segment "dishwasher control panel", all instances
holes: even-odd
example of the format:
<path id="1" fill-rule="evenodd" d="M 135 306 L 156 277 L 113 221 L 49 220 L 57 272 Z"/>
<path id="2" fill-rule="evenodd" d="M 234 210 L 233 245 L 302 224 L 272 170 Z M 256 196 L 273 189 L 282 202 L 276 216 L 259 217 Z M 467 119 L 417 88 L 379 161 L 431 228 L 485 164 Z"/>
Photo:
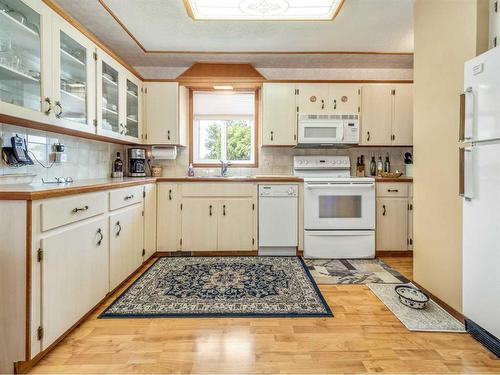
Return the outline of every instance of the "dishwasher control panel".
<path id="1" fill-rule="evenodd" d="M 298 185 L 284 185 L 278 184 L 280 185 L 259 185 L 259 197 L 298 197 Z"/>

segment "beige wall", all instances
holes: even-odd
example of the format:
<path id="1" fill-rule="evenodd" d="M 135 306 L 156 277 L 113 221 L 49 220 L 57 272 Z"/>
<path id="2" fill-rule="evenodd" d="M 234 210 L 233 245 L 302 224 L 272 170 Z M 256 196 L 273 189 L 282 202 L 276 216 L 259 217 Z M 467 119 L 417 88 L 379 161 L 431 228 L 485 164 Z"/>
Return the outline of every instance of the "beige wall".
<path id="1" fill-rule="evenodd" d="M 484 23 L 478 23 L 478 19 L 487 21 L 487 10 L 481 0 L 479 8 L 477 0 L 416 0 L 414 13 L 415 41 L 415 61 L 414 72 L 415 90 L 414 113 L 414 151 L 415 155 L 414 178 L 414 280 L 458 311 L 462 311 L 462 202 L 458 195 L 458 143 L 459 95 L 463 89 L 463 65 L 484 47 Z"/>

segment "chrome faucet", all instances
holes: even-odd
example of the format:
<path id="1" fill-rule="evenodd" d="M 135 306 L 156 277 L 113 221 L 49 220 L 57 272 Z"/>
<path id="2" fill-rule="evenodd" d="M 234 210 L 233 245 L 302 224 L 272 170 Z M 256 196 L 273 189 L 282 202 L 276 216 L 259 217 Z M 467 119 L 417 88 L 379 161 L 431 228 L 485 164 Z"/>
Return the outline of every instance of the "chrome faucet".
<path id="1" fill-rule="evenodd" d="M 221 164 L 221 177 L 225 177 L 227 172 L 228 168 L 231 164 L 230 162 L 225 162 L 222 160 L 220 160 Z"/>

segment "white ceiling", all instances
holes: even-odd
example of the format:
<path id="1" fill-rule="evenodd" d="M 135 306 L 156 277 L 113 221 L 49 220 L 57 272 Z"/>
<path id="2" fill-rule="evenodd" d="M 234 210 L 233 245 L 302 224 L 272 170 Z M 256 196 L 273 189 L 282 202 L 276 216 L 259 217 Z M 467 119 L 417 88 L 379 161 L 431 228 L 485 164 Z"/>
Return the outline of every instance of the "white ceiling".
<path id="1" fill-rule="evenodd" d="M 60 5 L 132 66 L 149 67 L 187 67 L 198 61 L 251 63 L 257 67 L 280 68 L 376 68 L 411 69 L 413 65 L 413 56 L 398 55 L 320 54 L 324 52 L 413 52 L 413 0 L 347 0 L 336 18 L 332 21 L 307 21 L 299 22 L 277 21 L 195 21 L 188 16 L 182 0 L 101 0 L 124 26 L 119 24 L 98 0 L 56 0 Z M 134 39 L 127 33 L 124 27 L 132 34 Z M 157 54 L 150 51 L 164 51 Z M 301 52 L 291 55 L 287 52 Z"/>

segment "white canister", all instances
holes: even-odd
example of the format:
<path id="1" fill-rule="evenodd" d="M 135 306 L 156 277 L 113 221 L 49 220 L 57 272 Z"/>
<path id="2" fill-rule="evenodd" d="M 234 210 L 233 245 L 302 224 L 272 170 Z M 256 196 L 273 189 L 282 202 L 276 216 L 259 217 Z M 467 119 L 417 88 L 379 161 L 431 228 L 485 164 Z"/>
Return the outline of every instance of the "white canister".
<path id="1" fill-rule="evenodd" d="M 405 175 L 408 177 L 413 177 L 413 164 L 405 164 Z"/>

